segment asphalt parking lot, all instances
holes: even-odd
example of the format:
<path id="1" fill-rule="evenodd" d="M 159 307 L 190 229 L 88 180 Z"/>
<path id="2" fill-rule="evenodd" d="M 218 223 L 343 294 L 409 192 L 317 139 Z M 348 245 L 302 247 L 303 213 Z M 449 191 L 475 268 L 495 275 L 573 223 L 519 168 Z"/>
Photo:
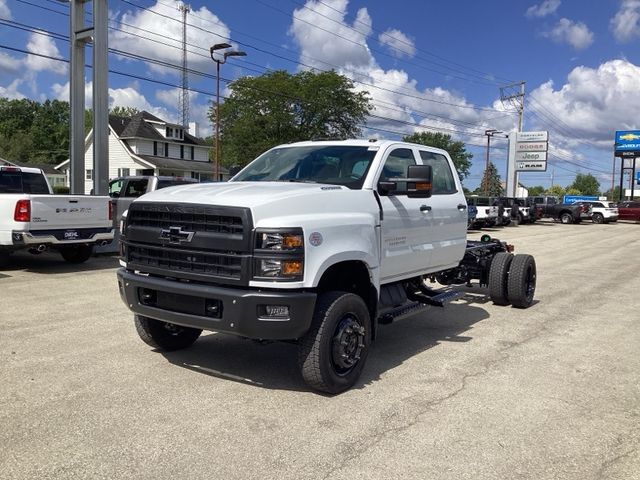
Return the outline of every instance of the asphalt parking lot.
<path id="1" fill-rule="evenodd" d="M 263 345 L 225 335 L 206 334 L 189 350 L 164 354 L 155 352 L 137 338 L 130 314 L 118 297 L 115 273 L 117 262 L 113 257 L 96 257 L 78 269 L 54 255 L 16 255 L 0 275 L 0 477 L 8 479 L 140 478 L 279 479 L 640 479 L 640 224 L 568 225 L 541 223 L 471 233 L 473 239 L 486 232 L 514 243 L 517 252 L 534 254 L 538 267 L 537 302 L 526 311 L 492 305 L 478 288 L 465 289 L 466 296 L 443 309 L 434 308 L 398 323 L 382 327 L 358 387 L 333 398 L 311 393 L 297 374 L 295 345 L 274 343 Z"/>

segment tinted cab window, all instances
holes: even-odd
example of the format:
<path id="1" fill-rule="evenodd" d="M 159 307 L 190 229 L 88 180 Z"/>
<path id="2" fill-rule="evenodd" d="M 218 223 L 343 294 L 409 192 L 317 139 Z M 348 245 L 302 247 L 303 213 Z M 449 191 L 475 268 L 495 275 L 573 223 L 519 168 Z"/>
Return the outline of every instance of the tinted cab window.
<path id="1" fill-rule="evenodd" d="M 457 190 L 453 174 L 445 156 L 435 153 L 421 150 L 420 154 L 423 164 L 431 166 L 433 178 L 432 185 L 432 195 L 457 193 Z"/>

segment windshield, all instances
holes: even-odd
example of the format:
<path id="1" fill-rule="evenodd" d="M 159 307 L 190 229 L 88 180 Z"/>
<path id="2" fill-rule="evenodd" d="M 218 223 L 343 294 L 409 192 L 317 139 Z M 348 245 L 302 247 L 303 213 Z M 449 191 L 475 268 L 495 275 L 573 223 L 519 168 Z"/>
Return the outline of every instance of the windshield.
<path id="1" fill-rule="evenodd" d="M 377 150 L 371 150 L 366 146 L 321 146 L 284 147 L 273 149 L 265 153 L 256 159 L 237 175 L 233 178 L 232 182 L 245 181 L 281 181 L 318 183 L 342 185 L 352 189 L 358 189 L 362 188 L 363 183 Z"/>

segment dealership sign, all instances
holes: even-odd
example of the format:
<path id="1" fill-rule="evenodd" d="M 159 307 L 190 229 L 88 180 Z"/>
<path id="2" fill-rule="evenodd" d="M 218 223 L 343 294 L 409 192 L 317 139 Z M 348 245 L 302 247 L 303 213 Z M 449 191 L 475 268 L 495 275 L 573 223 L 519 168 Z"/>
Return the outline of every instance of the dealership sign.
<path id="1" fill-rule="evenodd" d="M 548 131 L 534 131 L 530 132 L 516 132 L 515 137 L 515 143 L 513 149 L 510 149 L 510 156 L 516 171 L 546 171 L 547 165 L 548 135 Z"/>
<path id="2" fill-rule="evenodd" d="M 631 131 L 616 131 L 615 136 L 615 156 L 640 156 L 640 130 L 633 130 Z"/>

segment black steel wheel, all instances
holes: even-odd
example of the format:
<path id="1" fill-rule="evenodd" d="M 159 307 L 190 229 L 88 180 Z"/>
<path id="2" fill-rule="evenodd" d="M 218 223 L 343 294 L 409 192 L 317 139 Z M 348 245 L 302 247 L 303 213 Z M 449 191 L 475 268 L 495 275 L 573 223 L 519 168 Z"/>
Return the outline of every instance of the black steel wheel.
<path id="1" fill-rule="evenodd" d="M 493 258 L 489 270 L 488 285 L 490 297 L 494 304 L 499 305 L 509 305 L 509 300 L 507 288 L 507 283 L 511 262 L 512 264 L 513 255 L 507 252 L 498 252 Z"/>
<path id="2" fill-rule="evenodd" d="M 537 273 L 535 260 L 533 256 L 526 254 L 517 254 L 514 257 L 509 270 L 507 286 L 508 288 L 508 298 L 514 308 L 527 308 L 532 305 L 536 286 L 536 281 Z"/>
<path id="3" fill-rule="evenodd" d="M 600 224 L 601 224 L 605 223 L 604 216 L 600 213 L 595 213 L 592 215 L 592 219 L 593 223 Z"/>
<path id="4" fill-rule="evenodd" d="M 356 383 L 360 376 L 368 354 L 371 342 L 371 325 L 369 312 L 362 298 L 354 294 L 343 292 L 326 292 L 318 297 L 311 328 L 299 342 L 298 358 L 300 371 L 305 382 L 313 389 L 332 394 L 337 394 L 350 388 Z"/>
<path id="5" fill-rule="evenodd" d="M 93 246 L 86 244 L 72 244 L 70 245 L 66 245 L 60 248 L 60 253 L 64 260 L 70 263 L 77 264 L 83 263 L 88 260 L 91 256 L 93 252 Z"/>
<path id="6" fill-rule="evenodd" d="M 202 330 L 178 325 L 153 319 L 140 315 L 134 315 L 134 323 L 138 334 L 145 343 L 154 348 L 165 351 L 171 351 L 185 348 L 191 346 L 200 336 Z"/>

